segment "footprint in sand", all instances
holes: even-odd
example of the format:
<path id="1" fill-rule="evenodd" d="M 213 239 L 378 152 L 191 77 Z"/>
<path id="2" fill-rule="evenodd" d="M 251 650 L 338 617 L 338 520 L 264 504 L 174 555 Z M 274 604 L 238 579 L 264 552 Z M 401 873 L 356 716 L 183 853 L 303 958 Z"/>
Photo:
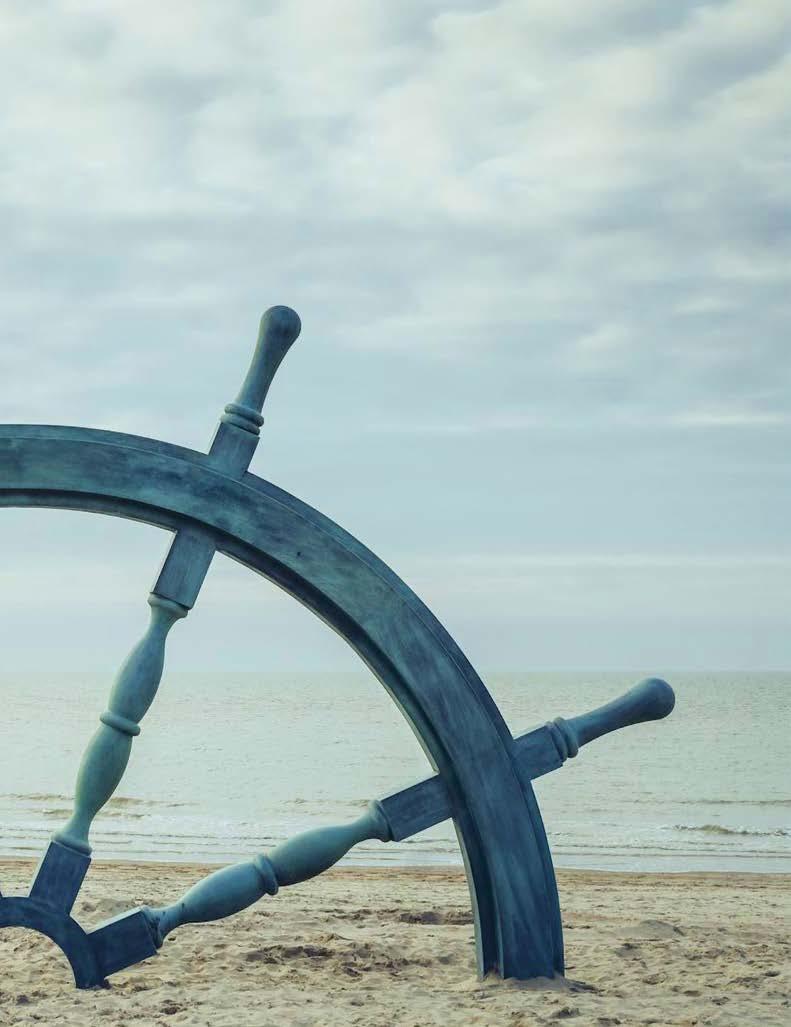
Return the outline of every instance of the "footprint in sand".
<path id="1" fill-rule="evenodd" d="M 683 935 L 683 932 L 677 927 L 670 923 L 658 920 L 644 920 L 637 924 L 629 930 L 629 937 L 641 938 L 651 940 L 665 940 L 674 938 Z"/>

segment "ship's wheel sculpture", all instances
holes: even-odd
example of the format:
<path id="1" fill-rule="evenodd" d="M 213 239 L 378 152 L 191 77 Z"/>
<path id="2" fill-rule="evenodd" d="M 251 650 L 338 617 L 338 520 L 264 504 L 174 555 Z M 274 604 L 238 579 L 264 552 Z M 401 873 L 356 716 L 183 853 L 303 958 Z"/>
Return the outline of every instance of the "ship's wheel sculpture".
<path id="1" fill-rule="evenodd" d="M 284 886 L 312 878 L 337 862 L 352 846 L 366 839 L 401 840 L 452 817 L 465 863 L 474 914 L 479 972 L 521 978 L 564 973 L 561 919 L 551 855 L 531 782 L 576 755 L 579 746 L 618 727 L 667 716 L 674 704 L 673 690 L 660 679 L 649 679 L 605 707 L 572 720 L 557 719 L 515 739 L 489 693 L 450 635 L 409 588 L 367 548 L 320 513 L 247 470 L 258 441 L 264 400 L 278 366 L 301 330 L 298 316 L 281 305 L 265 312 L 252 363 L 236 400 L 226 406 L 208 454 L 141 437 L 86 428 L 36 425 L 0 425 L 0 506 L 68 508 L 140 520 L 176 533 L 148 601 L 151 608 L 149 628 L 123 663 L 78 772 L 72 818 L 52 837 L 26 897 L 0 897 L 0 925 L 32 928 L 50 937 L 68 956 L 78 988 L 104 985 L 108 976 L 155 955 L 169 932 L 181 924 L 226 918 Z M 154 700 L 162 674 L 167 633 L 193 607 L 215 551 L 224 553 L 275 582 L 337 631 L 375 673 L 414 730 L 437 774 L 369 805 L 365 814 L 349 825 L 312 830 L 244 863 L 213 872 L 169 907 L 135 909 L 88 930 L 69 915 L 92 859 L 89 832 L 94 818 L 119 786 L 142 718 Z"/>

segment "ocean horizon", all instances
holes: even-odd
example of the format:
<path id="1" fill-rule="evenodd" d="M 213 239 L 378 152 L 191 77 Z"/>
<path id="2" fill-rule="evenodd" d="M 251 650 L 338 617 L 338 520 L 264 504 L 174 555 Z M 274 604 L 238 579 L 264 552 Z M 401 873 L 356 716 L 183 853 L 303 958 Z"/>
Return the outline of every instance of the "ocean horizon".
<path id="1" fill-rule="evenodd" d="M 246 859 L 305 829 L 355 819 L 367 802 L 431 775 L 432 770 L 414 735 L 381 686 L 369 673 L 172 673 L 166 671 L 160 691 L 135 740 L 129 767 L 115 797 L 97 816 L 92 834 L 95 859 L 220 863 Z M 667 720 L 630 727 L 584 747 L 578 757 L 534 784 L 556 866 L 606 870 L 791 872 L 791 769 L 786 734 L 791 696 L 791 672 L 667 672 L 677 696 L 676 708 Z M 68 818 L 78 762 L 106 701 L 111 677 L 98 673 L 2 673 L 0 680 L 5 722 L 0 757 L 0 856 L 37 857 L 51 836 Z M 515 735 L 556 717 L 581 714 L 621 694 L 641 677 L 624 671 L 490 673 L 483 678 Z M 461 865 L 462 858 L 450 821 L 400 843 L 367 842 L 355 848 L 343 862 L 358 865 Z"/>

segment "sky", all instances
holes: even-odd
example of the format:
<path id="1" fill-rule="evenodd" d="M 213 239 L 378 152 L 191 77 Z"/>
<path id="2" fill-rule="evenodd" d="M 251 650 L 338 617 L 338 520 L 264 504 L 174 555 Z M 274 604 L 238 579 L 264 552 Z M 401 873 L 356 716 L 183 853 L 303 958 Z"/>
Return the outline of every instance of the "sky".
<path id="1" fill-rule="evenodd" d="M 791 667 L 791 407 L 791 6 L 784 0 L 709 2 L 373 2 L 72 2 L 4 3 L 0 20 L 0 421 L 83 424 L 154 437 L 202 450 L 245 373 L 262 310 L 283 302 L 299 311 L 304 328 L 272 386 L 254 471 L 322 510 L 373 549 L 427 602 L 479 670 L 627 668 L 644 675 L 687 669 Z M 0 539 L 0 644 L 4 671 L 113 670 L 147 623 L 146 596 L 171 537 L 157 528 L 85 514 L 3 509 Z M 195 610 L 171 635 L 169 667 L 180 670 L 347 670 L 358 661 L 341 640 L 268 582 L 217 556 Z"/>

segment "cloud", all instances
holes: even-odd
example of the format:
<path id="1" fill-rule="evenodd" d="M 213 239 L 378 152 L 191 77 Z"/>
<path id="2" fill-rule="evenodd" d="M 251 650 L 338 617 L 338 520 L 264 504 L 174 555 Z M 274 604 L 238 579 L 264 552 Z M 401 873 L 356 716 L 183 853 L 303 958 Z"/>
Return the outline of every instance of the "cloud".
<path id="1" fill-rule="evenodd" d="M 719 427 L 735 429 L 746 427 L 763 428 L 768 426 L 782 427 L 791 423 L 791 415 L 787 413 L 775 412 L 762 412 L 715 410 L 689 411 L 672 417 L 672 423 L 680 427 L 690 427 L 715 428 Z"/>
<path id="2" fill-rule="evenodd" d="M 598 514 L 579 518 L 583 545 L 595 546 L 608 531 L 634 535 L 620 500 L 663 485 L 674 530 L 703 545 L 708 515 L 697 489 L 706 480 L 721 509 L 744 510 L 744 517 L 719 522 L 717 544 L 753 549 L 766 531 L 777 542 L 782 502 L 776 483 L 787 462 L 791 374 L 787 351 L 791 262 L 790 10 L 783 0 L 654 3 L 602 0 L 566 7 L 547 0 L 379 5 L 362 0 L 154 4 L 77 0 L 67 6 L 7 3 L 3 15 L 0 295 L 0 409 L 3 419 L 96 424 L 204 447 L 218 412 L 239 388 L 262 307 L 288 302 L 302 315 L 304 331 L 272 391 L 259 467 L 377 543 L 419 539 L 405 528 L 404 495 L 421 495 L 421 531 L 436 531 L 436 546 L 459 540 L 465 508 L 475 513 L 467 544 L 478 547 L 486 518 L 475 492 L 490 496 L 490 509 L 527 510 L 540 486 L 542 517 L 529 528 L 554 546 L 558 515 L 548 510 L 550 489 L 569 507 L 578 481 Z M 771 499 L 778 521 L 745 498 L 739 483 L 746 473 Z M 669 529 L 650 519 L 636 545 L 662 553 Z M 508 513 L 505 544 L 518 545 L 518 517 Z"/>
<path id="3" fill-rule="evenodd" d="M 507 573 L 518 573 L 539 569 L 615 568 L 620 569 L 675 569 L 698 568 L 710 570 L 723 570 L 770 567 L 782 570 L 791 566 L 791 555 L 783 553 L 763 553 L 731 554 L 608 552 L 599 553 L 577 552 L 565 552 L 561 553 L 541 552 L 533 553 L 518 552 L 503 554 L 477 554 L 463 553 L 443 558 L 442 564 L 474 569 L 484 566 L 490 569 L 498 568 Z"/>

